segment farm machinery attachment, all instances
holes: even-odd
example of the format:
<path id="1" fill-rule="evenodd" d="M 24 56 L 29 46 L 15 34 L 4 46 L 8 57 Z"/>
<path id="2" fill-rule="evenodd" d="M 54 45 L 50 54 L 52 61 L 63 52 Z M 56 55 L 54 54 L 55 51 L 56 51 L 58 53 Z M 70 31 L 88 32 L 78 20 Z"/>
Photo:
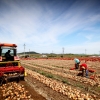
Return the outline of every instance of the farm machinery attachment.
<path id="1" fill-rule="evenodd" d="M 0 85 L 2 85 L 4 83 L 12 81 L 16 81 L 19 82 L 20 80 L 24 80 L 25 75 L 25 71 L 24 67 L 22 67 L 18 56 L 17 55 L 17 48 L 16 50 L 17 45 L 15 44 L 0 43 Z M 9 56 L 6 55 L 7 51 L 11 51 L 10 52 Z"/>

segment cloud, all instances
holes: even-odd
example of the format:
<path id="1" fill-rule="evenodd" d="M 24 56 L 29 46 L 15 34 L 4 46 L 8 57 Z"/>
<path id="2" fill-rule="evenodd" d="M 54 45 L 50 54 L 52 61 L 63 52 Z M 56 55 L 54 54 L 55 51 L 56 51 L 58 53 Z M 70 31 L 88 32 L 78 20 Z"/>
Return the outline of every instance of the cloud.
<path id="1" fill-rule="evenodd" d="M 86 51 L 86 53 L 89 54 L 99 54 L 100 49 L 98 45 L 100 44 L 100 41 L 96 42 L 90 42 L 84 43 L 80 45 L 74 45 L 70 46 L 70 45 L 65 47 L 65 49 L 66 51 L 64 52 L 69 53 L 76 53 L 79 54 L 77 53 L 85 54 L 85 49 Z"/>
<path id="2" fill-rule="evenodd" d="M 44 0 L 46 2 L 42 2 L 42 3 L 37 0 L 29 1 L 31 2 L 25 1 L 22 4 L 22 1 L 19 2 L 15 0 L 16 1 L 9 2 L 6 0 L 5 0 L 4 5 L 6 5 L 6 10 L 5 8 L 4 10 L 5 6 L 1 8 L 3 9 L 1 10 L 0 11 L 0 38 L 0 42 L 6 42 L 15 43 L 19 45 L 19 51 L 23 51 L 23 44 L 25 43 L 27 46 L 27 50 L 30 48 L 32 51 L 34 47 L 34 51 L 35 50 L 39 52 L 50 52 L 55 49 L 56 52 L 61 52 L 61 49 L 64 45 L 66 49 L 67 47 L 67 43 L 65 43 L 67 38 L 70 38 L 71 41 L 73 41 L 73 45 L 69 43 L 69 47 L 71 52 L 80 52 L 80 49 L 84 51 L 83 49 L 86 48 L 90 50 L 89 47 L 92 49 L 93 45 L 95 46 L 95 45 L 100 43 L 99 39 L 99 35 L 95 35 L 95 33 L 98 34 L 100 33 L 100 25 L 97 25 L 98 22 L 100 22 L 100 13 L 97 13 L 96 15 L 96 11 L 100 9 L 98 8 L 97 10 L 91 8 L 95 6 L 95 3 L 92 2 L 90 5 L 90 1 L 80 2 L 77 0 L 75 2 L 71 3 L 71 2 L 66 3 L 68 4 L 55 1 L 49 2 L 49 3 Z M 71 40 L 71 37 L 75 36 L 75 33 L 77 38 L 84 38 L 85 41 L 77 45 L 74 43 L 75 39 Z M 94 47 L 97 48 L 93 51 L 95 51 L 100 49 L 99 47 Z M 61 38 L 62 36 L 64 37 L 67 37 L 62 40 Z M 74 49 L 74 48 L 78 48 L 79 49 Z M 95 37 L 95 42 L 94 40 Z M 96 40 L 97 38 L 97 42 Z M 40 49 L 41 47 L 41 51 Z"/>

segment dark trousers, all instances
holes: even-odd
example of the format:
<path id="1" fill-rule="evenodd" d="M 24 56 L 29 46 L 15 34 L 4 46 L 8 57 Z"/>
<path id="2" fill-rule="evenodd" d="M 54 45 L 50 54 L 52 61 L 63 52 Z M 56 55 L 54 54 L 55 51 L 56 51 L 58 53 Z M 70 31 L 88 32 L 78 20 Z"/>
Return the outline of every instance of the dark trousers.
<path id="1" fill-rule="evenodd" d="M 88 70 L 82 69 L 82 76 L 88 77 Z"/>
<path id="2" fill-rule="evenodd" d="M 78 69 L 79 67 L 79 63 L 75 64 L 75 69 Z"/>

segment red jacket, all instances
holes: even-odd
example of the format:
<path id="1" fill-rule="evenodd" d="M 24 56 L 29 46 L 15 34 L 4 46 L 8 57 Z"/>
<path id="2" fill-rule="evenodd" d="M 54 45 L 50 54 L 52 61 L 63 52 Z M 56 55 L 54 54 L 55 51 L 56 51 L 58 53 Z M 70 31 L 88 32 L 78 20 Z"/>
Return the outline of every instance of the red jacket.
<path id="1" fill-rule="evenodd" d="M 84 63 L 80 65 L 80 70 L 85 69 L 87 69 L 87 65 L 88 64 Z"/>

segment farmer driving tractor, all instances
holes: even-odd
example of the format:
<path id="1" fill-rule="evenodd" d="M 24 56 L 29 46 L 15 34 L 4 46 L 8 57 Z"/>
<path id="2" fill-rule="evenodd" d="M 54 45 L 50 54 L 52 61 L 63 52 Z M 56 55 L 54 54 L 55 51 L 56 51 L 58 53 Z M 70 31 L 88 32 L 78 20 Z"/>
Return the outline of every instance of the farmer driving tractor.
<path id="1" fill-rule="evenodd" d="M 5 54 L 6 60 L 7 61 L 11 59 L 10 51 L 11 52 L 9 49 Z"/>

